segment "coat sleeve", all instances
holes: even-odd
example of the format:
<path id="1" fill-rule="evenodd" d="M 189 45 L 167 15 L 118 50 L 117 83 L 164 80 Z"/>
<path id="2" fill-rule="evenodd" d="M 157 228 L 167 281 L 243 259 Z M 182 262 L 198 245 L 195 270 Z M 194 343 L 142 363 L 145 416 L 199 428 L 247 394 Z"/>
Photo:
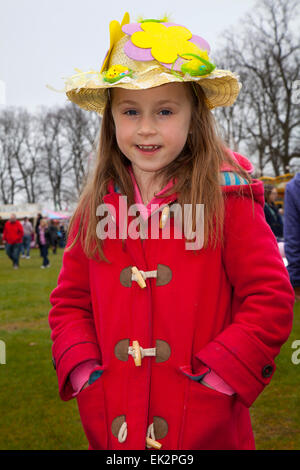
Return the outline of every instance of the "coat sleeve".
<path id="1" fill-rule="evenodd" d="M 212 369 L 229 385 L 236 391 L 237 397 L 245 406 L 249 407 L 270 381 L 275 369 L 274 359 L 279 353 L 281 346 L 287 339 L 291 331 L 293 314 L 294 294 L 287 271 L 280 255 L 276 239 L 265 220 L 263 208 L 258 202 L 254 202 L 254 212 L 252 208 L 252 199 L 248 197 L 239 197 L 235 195 L 229 195 L 227 199 L 225 213 L 223 261 L 228 278 L 233 288 L 232 309 L 232 323 L 196 354 L 197 359 Z"/>
<path id="2" fill-rule="evenodd" d="M 71 399 L 74 392 L 69 379 L 69 375 L 74 368 L 85 361 L 93 359 L 101 363 L 101 356 L 97 341 L 94 323 L 89 284 L 89 261 L 84 253 L 80 242 L 78 241 L 70 251 L 65 251 L 63 257 L 63 264 L 59 275 L 57 287 L 53 290 L 50 296 L 50 301 L 52 308 L 49 313 L 49 324 L 52 331 L 51 338 L 53 342 L 52 350 L 53 362 L 58 377 L 59 393 L 62 400 L 67 400 Z M 71 244 L 77 230 L 74 229 L 68 240 L 67 247 Z"/>
<path id="3" fill-rule="evenodd" d="M 287 184 L 285 192 L 284 229 L 284 246 L 285 252 L 288 262 L 288 266 L 287 268 L 290 276 L 291 282 L 294 287 L 300 287 L 300 213 L 299 209 L 300 205 L 299 202 L 297 207 L 295 199 L 291 190 L 292 188 Z"/>

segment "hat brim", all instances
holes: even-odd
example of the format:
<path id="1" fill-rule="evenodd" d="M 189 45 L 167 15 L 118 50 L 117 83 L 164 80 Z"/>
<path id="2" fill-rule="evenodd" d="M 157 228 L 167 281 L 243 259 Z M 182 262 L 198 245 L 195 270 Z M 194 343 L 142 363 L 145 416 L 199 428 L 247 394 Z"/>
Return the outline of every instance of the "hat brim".
<path id="1" fill-rule="evenodd" d="M 193 77 L 186 75 L 180 78 L 175 75 L 166 72 L 161 69 L 158 74 L 156 67 L 136 80 L 125 79 L 113 84 L 104 82 L 98 84 L 94 84 L 90 81 L 84 86 L 69 88 L 66 92 L 68 99 L 83 109 L 90 111 L 95 111 L 102 116 L 108 96 L 106 90 L 112 88 L 121 88 L 135 90 L 140 90 L 152 88 L 174 82 L 196 82 L 201 86 L 205 94 L 208 107 L 212 109 L 219 107 L 232 105 L 235 101 L 239 93 L 242 86 L 237 75 L 229 71 L 216 69 L 207 76 L 199 77 Z"/>

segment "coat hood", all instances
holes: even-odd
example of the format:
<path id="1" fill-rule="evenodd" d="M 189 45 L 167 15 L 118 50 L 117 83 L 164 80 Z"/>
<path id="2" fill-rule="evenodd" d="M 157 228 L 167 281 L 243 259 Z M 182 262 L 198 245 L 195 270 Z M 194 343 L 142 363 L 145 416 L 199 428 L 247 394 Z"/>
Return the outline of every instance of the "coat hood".
<path id="1" fill-rule="evenodd" d="M 235 172 L 235 170 L 227 164 L 223 164 L 221 168 L 220 177 L 220 182 L 222 186 L 223 193 L 227 194 L 232 193 L 242 194 L 251 197 L 251 193 L 255 201 L 259 203 L 263 208 L 265 203 L 264 194 L 264 186 L 262 181 L 257 179 L 252 178 L 252 183 L 250 184 L 243 178 Z M 254 172 L 254 167 L 250 161 L 244 156 L 238 153 L 234 152 L 230 150 L 231 155 L 234 160 L 245 170 L 250 174 Z"/>

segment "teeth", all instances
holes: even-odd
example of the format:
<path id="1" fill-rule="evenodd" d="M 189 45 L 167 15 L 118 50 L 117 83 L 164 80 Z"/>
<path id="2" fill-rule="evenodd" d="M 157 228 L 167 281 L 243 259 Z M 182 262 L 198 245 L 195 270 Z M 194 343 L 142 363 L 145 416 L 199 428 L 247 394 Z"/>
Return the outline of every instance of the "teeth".
<path id="1" fill-rule="evenodd" d="M 156 145 L 138 145 L 139 148 L 145 150 L 154 150 L 160 147 Z"/>

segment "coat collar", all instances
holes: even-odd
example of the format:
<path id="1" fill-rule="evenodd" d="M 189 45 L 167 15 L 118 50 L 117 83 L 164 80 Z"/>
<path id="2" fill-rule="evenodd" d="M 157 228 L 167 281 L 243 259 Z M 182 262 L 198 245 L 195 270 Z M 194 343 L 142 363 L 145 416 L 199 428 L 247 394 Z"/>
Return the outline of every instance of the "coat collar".
<path id="1" fill-rule="evenodd" d="M 229 164 L 225 163 L 221 166 L 220 179 L 220 183 L 223 193 L 227 194 L 232 193 L 241 193 L 249 196 L 253 195 L 254 199 L 264 208 L 264 187 L 262 181 L 256 179 L 255 178 L 250 186 L 245 179 L 233 171 L 233 169 Z M 159 208 L 156 210 L 158 210 L 163 206 L 169 204 L 177 199 L 177 194 L 175 193 L 163 198 L 156 198 L 154 197 L 146 207 L 143 204 L 139 189 L 131 167 L 131 166 L 127 168 L 131 176 L 135 190 L 135 199 L 137 204 L 140 204 L 141 212 L 145 219 L 152 215 L 151 204 L 157 204 Z M 118 211 L 119 199 L 122 195 L 120 190 L 113 180 L 111 180 L 108 187 L 108 194 L 103 199 L 105 203 L 112 204 Z M 236 152 L 230 151 L 232 158 L 244 169 L 250 173 L 254 172 L 254 168 L 251 162 L 244 156 Z M 160 195 L 171 188 L 175 184 L 171 181 L 157 194 Z"/>

